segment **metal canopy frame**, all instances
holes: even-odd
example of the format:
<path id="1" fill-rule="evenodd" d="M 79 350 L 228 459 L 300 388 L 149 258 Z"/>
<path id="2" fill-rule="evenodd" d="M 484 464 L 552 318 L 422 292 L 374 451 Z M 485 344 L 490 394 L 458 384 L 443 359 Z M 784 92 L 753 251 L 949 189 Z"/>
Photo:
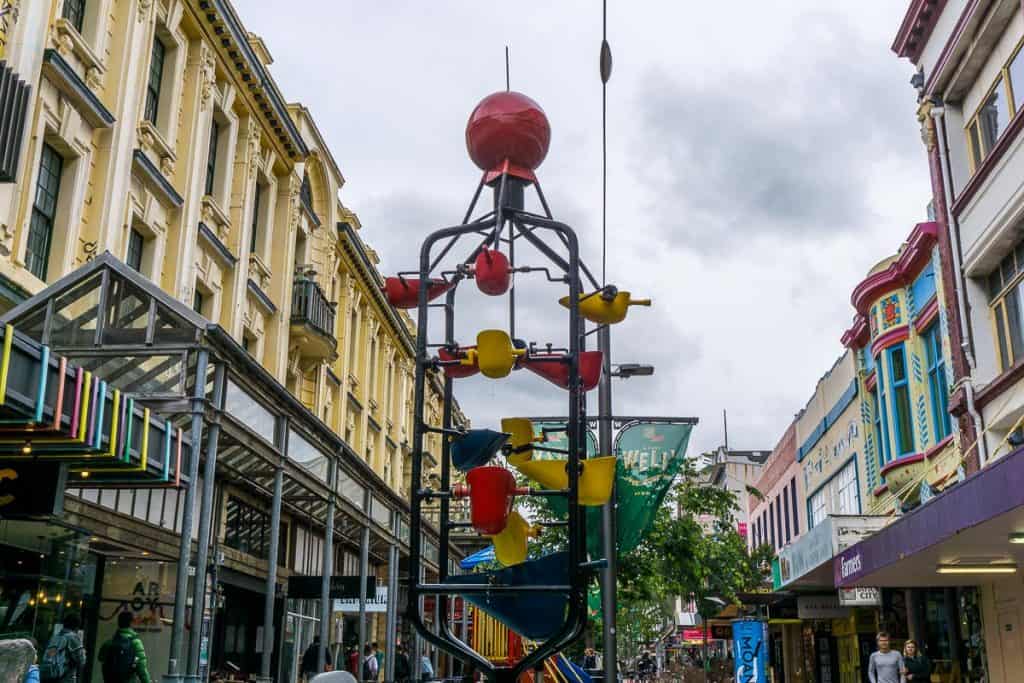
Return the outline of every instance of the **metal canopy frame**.
<path id="1" fill-rule="evenodd" d="M 196 563 L 209 569 L 214 479 L 218 473 L 240 481 L 272 500 L 271 557 L 276 557 L 282 508 L 325 534 L 324 575 L 329 579 L 335 537 L 355 527 L 396 548 L 406 547 L 399 537 L 399 520 L 410 508 L 335 432 L 291 394 L 220 325 L 211 322 L 106 251 L 1 316 L 0 324 L 12 323 L 22 333 L 108 381 L 164 415 L 184 431 L 193 447 L 182 527 L 169 670 L 172 679 L 199 673 L 199 637 L 190 637 L 186 627 L 186 585 L 192 555 L 190 539 L 194 523 L 200 530 Z M 225 395 L 229 380 L 258 402 L 274 417 L 274 438 L 270 442 L 225 411 Z M 371 501 L 371 491 L 392 510 L 392 524 L 386 528 L 373 519 L 368 503 L 360 508 L 338 492 L 335 482 L 341 474 L 357 481 Z M 326 459 L 326 481 L 288 457 L 288 433 L 292 428 Z M 272 619 L 277 579 L 275 562 L 269 562 L 265 619 Z M 263 676 L 269 677 L 274 629 L 265 629 Z M 192 604 L 204 604 L 206 581 L 194 581 Z M 203 610 L 191 610 L 191 635 L 200 633 Z M 440 532 L 428 526 L 424 531 L 439 539 Z M 329 580 L 325 580 L 324 600 L 328 599 Z M 192 515 L 199 508 L 197 523 Z"/>
<path id="2" fill-rule="evenodd" d="M 450 532 L 466 525 L 462 520 L 453 521 L 451 503 L 453 499 L 451 445 L 457 433 L 453 424 L 453 379 L 445 374 L 442 425 L 427 424 L 425 412 L 425 383 L 440 361 L 430 354 L 437 347 L 455 348 L 455 305 L 459 282 L 468 276 L 468 267 L 485 247 L 506 245 L 512 273 L 542 272 L 548 280 L 567 284 L 570 303 L 580 301 L 584 274 L 595 288 L 601 288 L 580 259 L 577 236 L 571 227 L 553 219 L 538 181 L 523 181 L 505 171 L 488 183 L 487 174 L 481 179 L 462 223 L 430 233 L 421 246 L 417 276 L 421 284 L 418 294 L 412 466 L 412 526 L 407 616 L 419 634 L 429 642 L 481 670 L 498 683 L 516 681 L 521 673 L 540 667 L 546 659 L 581 637 L 586 623 L 586 590 L 593 571 L 602 563 L 586 561 L 586 517 L 578 503 L 579 476 L 585 456 L 586 396 L 580 377 L 579 354 L 585 347 L 587 333 L 577 305 L 568 306 L 568 348 L 562 360 L 568 365 L 568 489 L 546 493 L 568 498 L 567 542 L 569 574 L 541 586 L 475 585 L 453 583 L 448 577 Z M 512 667 L 498 667 L 457 636 L 449 617 L 456 593 L 530 595 L 539 593 L 568 595 L 568 611 L 557 631 Z M 420 534 L 424 502 L 440 499 L 441 556 L 437 583 L 428 583 L 419 571 L 422 554 Z M 424 437 L 429 433 L 442 434 L 440 490 L 423 489 Z M 440 269 L 441 262 L 464 237 L 483 238 L 454 271 Z M 544 266 L 516 266 L 515 245 L 518 240 L 526 240 L 548 263 Z M 429 304 L 425 284 L 438 275 L 454 285 L 447 293 L 443 304 Z M 444 343 L 430 343 L 429 311 L 433 306 L 444 309 Z M 485 183 L 494 187 L 494 210 L 470 221 Z M 435 615 L 436 632 L 425 623 L 420 599 L 429 594 L 437 595 Z M 532 183 L 546 215 L 524 211 L 524 188 Z M 509 291 L 509 334 L 514 339 L 516 307 L 514 289 Z M 437 254 L 433 248 L 443 242 Z"/>

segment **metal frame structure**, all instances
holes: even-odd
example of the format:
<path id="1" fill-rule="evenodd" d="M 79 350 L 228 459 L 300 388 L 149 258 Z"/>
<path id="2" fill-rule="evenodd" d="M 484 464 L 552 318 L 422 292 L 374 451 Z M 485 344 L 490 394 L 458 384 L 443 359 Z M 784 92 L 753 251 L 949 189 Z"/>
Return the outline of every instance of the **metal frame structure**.
<path id="1" fill-rule="evenodd" d="M 582 636 L 586 621 L 586 588 L 592 572 L 603 563 L 586 561 L 586 521 L 578 500 L 578 479 L 585 453 L 586 400 L 579 374 L 579 355 L 585 346 L 585 326 L 577 305 L 568 306 L 569 345 L 561 361 L 569 365 L 568 446 L 568 488 L 564 490 L 533 491 L 530 495 L 567 497 L 568 501 L 567 537 L 569 570 L 564 582 L 530 586 L 461 584 L 448 578 L 448 544 L 451 529 L 465 525 L 451 520 L 452 481 L 451 442 L 461 434 L 452 425 L 453 379 L 445 376 L 443 425 L 427 425 L 424 414 L 425 384 L 429 373 L 445 363 L 432 356 L 431 349 L 458 346 L 454 338 L 456 286 L 447 292 L 444 304 L 429 304 L 426 286 L 420 286 L 418 302 L 412 474 L 410 577 L 407 617 L 424 639 L 474 666 L 499 683 L 516 680 L 520 674 L 543 665 L 544 660 Z M 462 224 L 431 232 L 421 246 L 417 277 L 425 284 L 437 275 L 456 285 L 468 276 L 468 266 L 487 246 L 507 245 L 512 273 L 543 272 L 548 280 L 567 284 L 570 303 L 581 300 L 583 273 L 596 288 L 601 288 L 580 259 L 577 236 L 571 227 L 554 219 L 538 182 L 519 179 L 505 171 L 488 183 L 487 174 L 481 179 Z M 448 619 L 448 604 L 454 594 L 539 593 L 568 595 L 568 612 L 559 630 L 512 667 L 497 667 L 456 636 Z M 430 584 L 413 577 L 421 557 L 419 537 L 423 502 L 440 499 L 441 561 L 439 582 Z M 424 436 L 429 433 L 442 434 L 440 490 L 422 488 Z M 483 238 L 455 271 L 439 271 L 441 261 L 462 238 L 476 235 Z M 515 247 L 517 240 L 525 240 L 544 256 L 559 275 L 553 276 L 547 266 L 516 266 Z M 435 634 L 422 619 L 421 597 L 428 594 L 444 596 L 445 608 L 434 611 L 442 625 Z M 444 309 L 444 343 L 430 343 L 429 311 L 433 306 Z M 485 183 L 494 187 L 494 210 L 474 220 L 470 219 Z M 546 215 L 540 215 L 524 210 L 524 189 L 533 183 Z M 516 308 L 515 291 L 509 290 L 509 335 L 515 337 Z M 433 247 L 443 241 L 444 245 L 435 256 Z M 547 241 L 543 235 L 558 239 Z"/>

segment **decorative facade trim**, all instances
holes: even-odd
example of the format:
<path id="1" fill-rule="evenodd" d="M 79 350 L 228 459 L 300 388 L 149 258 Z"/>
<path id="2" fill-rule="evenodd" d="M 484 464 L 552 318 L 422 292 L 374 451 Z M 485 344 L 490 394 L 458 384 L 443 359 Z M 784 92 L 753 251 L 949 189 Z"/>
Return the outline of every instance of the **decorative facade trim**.
<path id="1" fill-rule="evenodd" d="M 903 325 L 887 332 L 881 335 L 872 343 L 870 352 L 873 357 L 877 356 L 880 352 L 909 338 L 909 326 Z"/>
<path id="2" fill-rule="evenodd" d="M 275 305 L 269 297 L 252 279 L 247 279 L 247 289 L 253 296 L 255 301 L 264 309 L 267 314 L 272 316 L 276 313 L 277 309 Z"/>
<path id="3" fill-rule="evenodd" d="M 939 309 L 937 296 L 932 296 L 928 303 L 921 309 L 913 323 L 915 332 L 920 333 L 932 323 L 938 315 Z"/>
<path id="4" fill-rule="evenodd" d="M 203 238 L 212 249 L 214 253 L 224 265 L 233 266 L 237 263 L 238 259 L 234 256 L 230 250 L 205 223 L 199 221 L 198 228 L 199 236 Z"/>
<path id="5" fill-rule="evenodd" d="M 900 57 L 904 57 L 916 62 L 929 38 L 946 3 L 946 0 L 913 0 L 910 5 L 891 48 Z"/>
<path id="6" fill-rule="evenodd" d="M 841 338 L 841 342 L 845 348 L 860 349 L 867 345 L 870 340 L 870 333 L 867 318 L 863 315 L 858 314 L 855 318 L 853 323 L 849 329 L 845 331 Z"/>
<path id="7" fill-rule="evenodd" d="M 94 128 L 110 128 L 114 123 L 116 119 L 96 95 L 65 60 L 55 49 L 46 49 L 44 53 L 42 68 L 44 76 L 64 95 L 69 98 L 80 112 L 85 120 Z"/>
<path id="8" fill-rule="evenodd" d="M 870 275 L 855 287 L 851 296 L 851 302 L 859 314 L 867 315 L 869 304 L 887 291 L 909 285 L 931 257 L 931 249 L 937 242 L 938 226 L 937 222 L 923 222 L 916 225 L 896 260 L 885 269 Z"/>
<path id="9" fill-rule="evenodd" d="M 147 185 L 157 192 L 163 201 L 175 208 L 181 208 L 184 200 L 162 173 L 141 149 L 135 149 L 133 153 L 133 169 Z"/>

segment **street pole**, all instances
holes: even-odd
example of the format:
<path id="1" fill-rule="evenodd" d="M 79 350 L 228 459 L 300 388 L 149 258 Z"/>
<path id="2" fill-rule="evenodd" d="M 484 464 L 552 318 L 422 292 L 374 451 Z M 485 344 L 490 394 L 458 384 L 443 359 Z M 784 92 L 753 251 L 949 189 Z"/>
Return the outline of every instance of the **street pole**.
<path id="1" fill-rule="evenodd" d="M 617 549 L 616 506 L 617 494 L 613 485 L 612 496 L 602 508 L 602 549 L 608 565 L 601 572 L 602 597 L 603 657 L 605 683 L 616 683 L 618 679 L 616 629 L 617 581 Z M 610 344 L 610 329 L 607 325 L 598 329 L 598 349 L 602 354 L 602 373 L 598 388 L 598 426 L 599 456 L 612 456 L 612 414 Z"/>
<path id="2" fill-rule="evenodd" d="M 704 683 L 707 683 L 708 679 L 709 666 L 707 653 L 708 647 L 708 625 L 706 616 L 701 615 L 703 626 L 702 665 L 703 663 L 703 675 Z"/>

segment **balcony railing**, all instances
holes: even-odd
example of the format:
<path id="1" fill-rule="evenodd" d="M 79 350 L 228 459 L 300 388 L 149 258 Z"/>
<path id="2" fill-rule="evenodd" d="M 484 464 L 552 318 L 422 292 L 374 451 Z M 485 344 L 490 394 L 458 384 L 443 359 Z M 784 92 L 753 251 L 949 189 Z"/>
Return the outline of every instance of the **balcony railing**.
<path id="1" fill-rule="evenodd" d="M 291 324 L 305 324 L 324 335 L 334 340 L 335 320 L 336 312 L 335 307 L 327 298 L 319 285 L 314 281 L 304 277 L 298 277 L 293 284 Z"/>

